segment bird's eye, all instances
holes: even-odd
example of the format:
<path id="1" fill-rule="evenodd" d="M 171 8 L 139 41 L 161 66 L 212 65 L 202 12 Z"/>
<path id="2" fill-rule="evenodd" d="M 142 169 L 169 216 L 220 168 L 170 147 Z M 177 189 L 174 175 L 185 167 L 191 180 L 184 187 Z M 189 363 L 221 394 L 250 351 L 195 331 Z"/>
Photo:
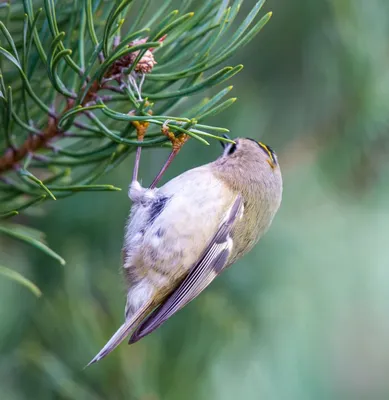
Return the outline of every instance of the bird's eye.
<path id="1" fill-rule="evenodd" d="M 231 145 L 228 150 L 227 154 L 229 155 L 233 154 L 236 150 L 237 146 L 236 144 L 231 144 Z"/>

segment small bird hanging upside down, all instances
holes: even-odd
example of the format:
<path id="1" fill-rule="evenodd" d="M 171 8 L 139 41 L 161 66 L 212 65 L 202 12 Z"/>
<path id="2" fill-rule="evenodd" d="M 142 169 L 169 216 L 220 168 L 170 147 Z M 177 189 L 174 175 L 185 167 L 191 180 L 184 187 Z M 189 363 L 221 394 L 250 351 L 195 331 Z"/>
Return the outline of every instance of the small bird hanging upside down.
<path id="1" fill-rule="evenodd" d="M 224 270 L 252 248 L 269 227 L 281 203 L 282 191 L 282 178 L 276 155 L 270 147 L 251 139 L 237 138 L 234 143 L 224 144 L 224 152 L 216 161 L 185 172 L 158 188 L 143 188 L 137 180 L 137 174 L 140 156 L 139 146 L 134 171 L 134 178 L 129 189 L 129 196 L 133 203 L 125 234 L 123 251 L 124 255 L 124 275 L 128 288 L 124 323 L 88 365 L 99 361 L 113 350 L 131 333 L 129 343 L 134 343 L 153 331 L 197 296 Z"/>

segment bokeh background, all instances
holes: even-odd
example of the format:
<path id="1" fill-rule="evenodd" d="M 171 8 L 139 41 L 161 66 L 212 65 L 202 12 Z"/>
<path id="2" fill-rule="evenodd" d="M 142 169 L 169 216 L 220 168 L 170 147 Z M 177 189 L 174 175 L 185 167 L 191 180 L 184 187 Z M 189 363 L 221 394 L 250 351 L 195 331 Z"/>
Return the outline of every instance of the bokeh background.
<path id="1" fill-rule="evenodd" d="M 273 10 L 273 18 L 254 41 L 240 51 L 229 64 L 243 63 L 246 67 L 234 80 L 233 94 L 240 99 L 230 110 L 208 121 L 214 125 L 228 127 L 234 136 L 250 136 L 271 145 L 277 152 L 284 176 L 284 196 L 282 206 L 269 232 L 252 252 L 225 273 L 198 298 L 156 332 L 131 347 L 124 344 L 102 362 L 88 369 L 82 369 L 122 322 L 125 297 L 125 290 L 120 274 L 123 229 L 130 205 L 126 194 L 134 159 L 130 158 L 101 181 L 121 186 L 123 192 L 81 194 L 45 205 L 44 214 L 22 221 L 45 232 L 50 246 L 68 261 L 65 267 L 23 244 L 1 238 L 1 261 L 11 262 L 42 289 L 44 296 L 38 300 L 23 287 L 0 278 L 0 398 L 5 400 L 34 399 L 127 399 L 131 400 L 234 399 L 298 400 L 325 399 L 389 399 L 389 186 L 388 182 L 389 76 L 389 2 L 385 0 L 268 0 L 263 11 Z M 220 154 L 220 145 L 214 141 L 208 149 L 192 140 L 185 147 L 166 175 L 168 179 L 190 168 L 212 160 Z M 167 155 L 167 150 L 144 151 L 141 168 L 142 182 L 149 183 Z M 254 2 L 246 0 L 241 15 L 247 14 Z"/>

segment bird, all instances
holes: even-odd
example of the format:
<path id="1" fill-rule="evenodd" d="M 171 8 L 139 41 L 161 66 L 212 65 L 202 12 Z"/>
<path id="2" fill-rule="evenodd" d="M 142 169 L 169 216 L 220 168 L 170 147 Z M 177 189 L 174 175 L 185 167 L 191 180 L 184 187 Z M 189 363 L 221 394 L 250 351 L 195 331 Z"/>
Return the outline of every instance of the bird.
<path id="1" fill-rule="evenodd" d="M 137 179 L 138 164 L 134 168 L 136 173 L 129 187 L 128 195 L 133 202 L 126 227 L 123 248 L 123 274 L 127 289 L 125 312 L 125 321 L 101 350 L 90 362 L 88 366 L 100 360 L 111 352 L 128 336 L 131 345 L 152 332 L 178 311 L 194 299 L 221 273 L 252 249 L 270 226 L 281 204 L 283 187 L 281 171 L 276 154 L 269 146 L 253 139 L 239 137 L 227 143 L 222 142 L 223 152 L 215 161 L 189 170 L 172 179 L 160 187 L 143 188 Z M 140 152 L 135 162 L 139 164 Z"/>

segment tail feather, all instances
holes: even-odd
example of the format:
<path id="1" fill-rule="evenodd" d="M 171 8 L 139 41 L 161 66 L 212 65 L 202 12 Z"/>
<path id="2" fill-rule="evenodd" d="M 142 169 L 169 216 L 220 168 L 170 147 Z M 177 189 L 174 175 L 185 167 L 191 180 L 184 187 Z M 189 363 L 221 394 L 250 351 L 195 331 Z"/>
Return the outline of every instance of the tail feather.
<path id="1" fill-rule="evenodd" d="M 135 326 L 138 323 L 146 316 L 150 309 L 150 304 L 146 304 L 140 309 L 129 319 L 123 323 L 121 327 L 120 327 L 106 344 L 100 351 L 86 366 L 87 367 L 99 361 L 114 350 L 129 334 L 130 332 Z"/>

